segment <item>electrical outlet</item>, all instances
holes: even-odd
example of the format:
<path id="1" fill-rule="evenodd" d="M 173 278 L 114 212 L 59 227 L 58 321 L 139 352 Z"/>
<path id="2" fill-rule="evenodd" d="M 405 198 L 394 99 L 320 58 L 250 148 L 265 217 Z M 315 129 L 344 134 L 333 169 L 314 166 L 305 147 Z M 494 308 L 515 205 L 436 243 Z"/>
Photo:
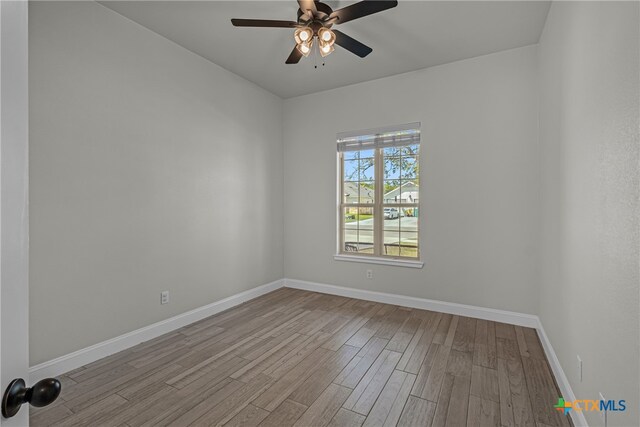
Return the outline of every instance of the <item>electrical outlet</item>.
<path id="1" fill-rule="evenodd" d="M 577 371 L 579 383 L 583 381 L 583 364 L 582 360 L 578 354 L 577 357 Z"/>
<path id="2" fill-rule="evenodd" d="M 169 291 L 164 291 L 162 292 L 161 293 L 161 305 L 169 303 Z"/>
<path id="3" fill-rule="evenodd" d="M 373 271 L 372 269 L 368 269 L 367 271 L 366 269 L 366 275 L 367 279 L 373 279 Z"/>
<path id="4" fill-rule="evenodd" d="M 600 410 L 600 416 L 604 426 L 605 427 L 607 426 L 607 411 L 605 410 Z M 606 402 L 606 401 L 602 393 L 600 391 L 599 396 L 599 398 L 601 402 Z"/>

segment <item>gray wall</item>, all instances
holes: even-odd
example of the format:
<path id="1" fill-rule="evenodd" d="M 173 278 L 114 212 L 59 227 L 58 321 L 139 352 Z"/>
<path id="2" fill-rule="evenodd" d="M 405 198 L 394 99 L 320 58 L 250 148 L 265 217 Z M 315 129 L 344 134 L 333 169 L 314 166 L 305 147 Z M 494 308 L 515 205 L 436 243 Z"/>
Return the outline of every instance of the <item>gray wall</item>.
<path id="1" fill-rule="evenodd" d="M 625 413 L 609 415 L 608 425 L 640 425 L 638 417 L 639 309 L 638 205 L 639 115 L 639 6 L 637 2 L 619 3 L 605 2 L 584 3 L 556 2 L 552 5 L 540 44 L 540 139 L 542 162 L 542 221 L 540 305 L 539 316 L 578 399 L 597 399 L 599 391 L 608 399 L 625 399 L 628 405 Z M 598 414 L 585 412 L 590 425 L 602 425 Z M 583 359 L 583 383 L 578 378 L 576 354 Z"/>
<path id="2" fill-rule="evenodd" d="M 284 104 L 285 230 L 285 276 L 291 278 L 528 313 L 537 312 L 537 249 L 539 174 L 537 139 L 537 47 L 530 46 L 287 100 Z M 422 179 L 421 210 L 423 221 L 420 241 L 424 269 L 415 269 L 335 261 L 336 239 L 336 133 L 416 121 L 422 122 L 421 175 Z M 365 279 L 365 269 L 374 269 L 374 279 Z"/>
<path id="3" fill-rule="evenodd" d="M 282 100 L 94 2 L 49 2 L 30 4 L 30 181 L 31 189 L 30 344 L 32 365 L 60 356 L 282 277 L 283 273 L 282 184 Z M 161 290 L 171 291 L 171 303 L 159 305 Z"/>

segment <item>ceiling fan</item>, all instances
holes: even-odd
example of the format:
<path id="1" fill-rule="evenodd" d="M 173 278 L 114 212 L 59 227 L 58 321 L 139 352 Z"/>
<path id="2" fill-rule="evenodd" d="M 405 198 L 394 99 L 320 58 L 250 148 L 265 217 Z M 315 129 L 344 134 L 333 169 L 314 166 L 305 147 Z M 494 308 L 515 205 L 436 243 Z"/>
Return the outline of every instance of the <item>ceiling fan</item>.
<path id="1" fill-rule="evenodd" d="M 299 8 L 297 12 L 297 21 L 248 19 L 230 19 L 233 25 L 239 27 L 264 27 L 287 28 L 295 29 L 294 38 L 296 43 L 285 64 L 297 64 L 303 56 L 308 57 L 315 45 L 323 58 L 335 50 L 334 43 L 362 58 L 372 52 L 371 48 L 338 30 L 332 29 L 332 25 L 337 25 L 392 8 L 398 5 L 397 0 L 390 1 L 376 0 L 365 0 L 334 11 L 326 4 L 319 1 L 309 0 L 298 0 Z"/>

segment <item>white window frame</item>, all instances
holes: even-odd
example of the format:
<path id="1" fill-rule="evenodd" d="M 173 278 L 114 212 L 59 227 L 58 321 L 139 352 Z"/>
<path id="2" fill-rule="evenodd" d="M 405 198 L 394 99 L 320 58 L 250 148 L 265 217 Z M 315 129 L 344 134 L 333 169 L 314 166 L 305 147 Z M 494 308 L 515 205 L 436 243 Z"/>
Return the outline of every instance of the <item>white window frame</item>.
<path id="1" fill-rule="evenodd" d="M 424 264 L 421 260 L 421 233 L 420 229 L 422 213 L 420 206 L 422 197 L 418 196 L 418 203 L 383 203 L 384 189 L 384 147 L 374 147 L 362 146 L 361 150 L 374 149 L 374 172 L 375 192 L 374 203 L 349 203 L 344 203 L 344 151 L 339 149 L 337 155 L 337 237 L 336 253 L 333 258 L 338 261 L 358 262 L 416 268 L 422 268 Z M 418 247 L 418 258 L 389 255 L 384 254 L 384 210 L 387 206 L 398 209 L 405 208 L 416 208 L 418 213 L 417 223 Z M 355 208 L 372 208 L 374 212 L 374 230 L 373 234 L 374 254 L 359 253 L 353 254 L 345 251 L 344 232 L 344 217 L 343 210 L 350 207 Z M 338 134 L 338 141 L 350 140 L 354 137 L 380 135 L 406 130 L 420 130 L 420 123 L 412 123 L 410 124 Z M 418 191 L 420 191 L 420 183 L 418 179 Z M 420 164 L 420 154 L 417 159 Z M 418 135 L 418 144 L 420 143 Z"/>

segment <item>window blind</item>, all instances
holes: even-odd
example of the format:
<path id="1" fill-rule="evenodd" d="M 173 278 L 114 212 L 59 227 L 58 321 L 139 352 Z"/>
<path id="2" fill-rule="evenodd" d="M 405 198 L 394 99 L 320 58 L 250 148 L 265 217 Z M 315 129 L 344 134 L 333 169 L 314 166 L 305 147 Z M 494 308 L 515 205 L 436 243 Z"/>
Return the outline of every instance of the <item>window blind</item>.
<path id="1" fill-rule="evenodd" d="M 420 142 L 420 122 L 403 125 L 352 132 L 339 133 L 337 136 L 337 146 L 339 152 L 355 151 L 379 148 L 396 147 L 419 144 Z"/>

